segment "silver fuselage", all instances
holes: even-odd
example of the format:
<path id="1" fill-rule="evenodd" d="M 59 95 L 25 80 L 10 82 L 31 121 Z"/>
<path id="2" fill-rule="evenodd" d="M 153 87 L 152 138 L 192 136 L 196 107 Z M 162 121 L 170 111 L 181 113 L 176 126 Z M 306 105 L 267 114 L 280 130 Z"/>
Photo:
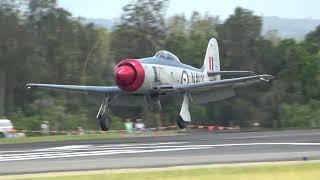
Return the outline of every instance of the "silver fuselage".
<path id="1" fill-rule="evenodd" d="M 157 57 L 147 57 L 149 58 L 137 59 L 142 65 L 144 69 L 145 73 L 145 77 L 143 85 L 134 93 L 147 93 L 153 90 L 153 88 L 159 85 L 164 84 L 183 84 L 196 83 L 208 81 L 213 80 L 214 77 L 209 77 L 206 71 L 182 63 L 178 61 L 159 58 Z"/>

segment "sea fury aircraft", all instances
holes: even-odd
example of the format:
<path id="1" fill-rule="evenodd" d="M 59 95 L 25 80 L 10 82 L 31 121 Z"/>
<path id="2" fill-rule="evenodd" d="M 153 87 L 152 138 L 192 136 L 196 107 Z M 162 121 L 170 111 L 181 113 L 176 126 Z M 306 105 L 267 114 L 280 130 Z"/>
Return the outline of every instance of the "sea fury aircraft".
<path id="1" fill-rule="evenodd" d="M 114 75 L 116 86 L 93 86 L 71 85 L 43 84 L 37 84 L 31 83 L 27 84 L 27 88 L 39 88 L 63 90 L 95 92 L 103 94 L 103 100 L 97 115 L 97 119 L 102 130 L 106 131 L 110 128 L 111 120 L 107 114 L 110 106 L 145 106 L 155 108 L 161 110 L 160 96 L 173 96 L 180 100 L 181 108 L 179 115 L 177 117 L 177 124 L 179 128 L 184 128 L 191 122 L 191 118 L 189 110 L 189 104 L 192 103 L 198 104 L 216 101 L 229 98 L 235 95 L 234 88 L 243 86 L 262 81 L 270 81 L 273 77 L 269 75 L 258 75 L 251 71 L 221 71 L 218 46 L 216 39 L 213 38 L 209 41 L 202 69 L 200 69 L 181 63 L 178 57 L 171 53 L 163 50 L 158 52 L 152 57 L 137 59 L 124 59 L 115 66 Z M 221 75 L 237 75 L 237 78 L 221 79 Z"/>

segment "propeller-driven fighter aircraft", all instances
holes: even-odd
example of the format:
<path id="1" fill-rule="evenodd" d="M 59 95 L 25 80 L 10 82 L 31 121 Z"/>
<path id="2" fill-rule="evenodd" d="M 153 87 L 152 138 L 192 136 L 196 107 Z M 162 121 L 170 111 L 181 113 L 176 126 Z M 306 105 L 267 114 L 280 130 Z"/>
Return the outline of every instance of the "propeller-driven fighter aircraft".
<path id="1" fill-rule="evenodd" d="M 160 96 L 167 96 L 172 95 L 176 97 L 180 97 L 181 109 L 177 119 L 177 124 L 179 128 L 185 128 L 191 122 L 191 118 L 189 110 L 189 103 L 199 104 L 221 100 L 235 96 L 234 88 L 243 86 L 262 81 L 270 81 L 273 77 L 269 75 L 258 75 L 251 71 L 221 71 L 218 46 L 216 39 L 211 38 L 208 45 L 203 65 L 200 69 L 181 63 L 178 57 L 167 51 L 163 50 L 158 52 L 152 57 L 137 59 L 125 59 L 116 65 L 114 72 L 116 86 L 93 86 L 71 85 L 43 84 L 37 84 L 31 83 L 27 84 L 27 88 L 40 88 L 61 90 L 80 91 L 94 92 L 103 94 L 103 100 L 97 115 L 97 119 L 99 123 L 101 130 L 107 131 L 110 127 L 111 121 L 107 113 L 110 106 L 144 106 L 153 107 L 159 110 L 161 109 Z M 221 79 L 221 75 L 236 75 L 241 77 L 234 78 Z"/>

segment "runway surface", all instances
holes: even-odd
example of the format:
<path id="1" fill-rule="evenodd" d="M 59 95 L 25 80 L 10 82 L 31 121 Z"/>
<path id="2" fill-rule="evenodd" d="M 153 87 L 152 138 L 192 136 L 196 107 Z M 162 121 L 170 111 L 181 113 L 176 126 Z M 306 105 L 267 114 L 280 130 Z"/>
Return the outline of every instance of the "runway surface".
<path id="1" fill-rule="evenodd" d="M 106 169 L 151 167 L 186 165 L 227 163 L 296 160 L 309 160 L 320 159 L 320 130 L 291 130 L 289 131 L 271 131 L 255 132 L 221 133 L 198 132 L 186 133 L 176 136 L 148 137 L 95 140 L 58 142 L 6 145 L 0 145 L 0 174 L 14 174 L 43 172 Z"/>

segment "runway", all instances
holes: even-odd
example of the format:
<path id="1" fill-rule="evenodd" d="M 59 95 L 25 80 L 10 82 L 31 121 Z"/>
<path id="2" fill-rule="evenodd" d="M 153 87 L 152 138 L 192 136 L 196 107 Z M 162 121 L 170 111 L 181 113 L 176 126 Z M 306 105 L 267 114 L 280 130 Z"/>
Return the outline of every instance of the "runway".
<path id="1" fill-rule="evenodd" d="M 176 136 L 146 137 L 113 139 L 78 141 L 41 143 L 6 145 L 0 145 L 0 174 L 13 174 L 64 171 L 94 170 L 101 169 L 137 168 L 171 166 L 182 165 L 208 164 L 227 163 L 250 162 L 304 160 L 309 160 L 320 159 L 320 130 L 290 130 L 286 131 L 241 132 L 233 133 L 221 133 L 199 132 L 186 133 Z"/>

